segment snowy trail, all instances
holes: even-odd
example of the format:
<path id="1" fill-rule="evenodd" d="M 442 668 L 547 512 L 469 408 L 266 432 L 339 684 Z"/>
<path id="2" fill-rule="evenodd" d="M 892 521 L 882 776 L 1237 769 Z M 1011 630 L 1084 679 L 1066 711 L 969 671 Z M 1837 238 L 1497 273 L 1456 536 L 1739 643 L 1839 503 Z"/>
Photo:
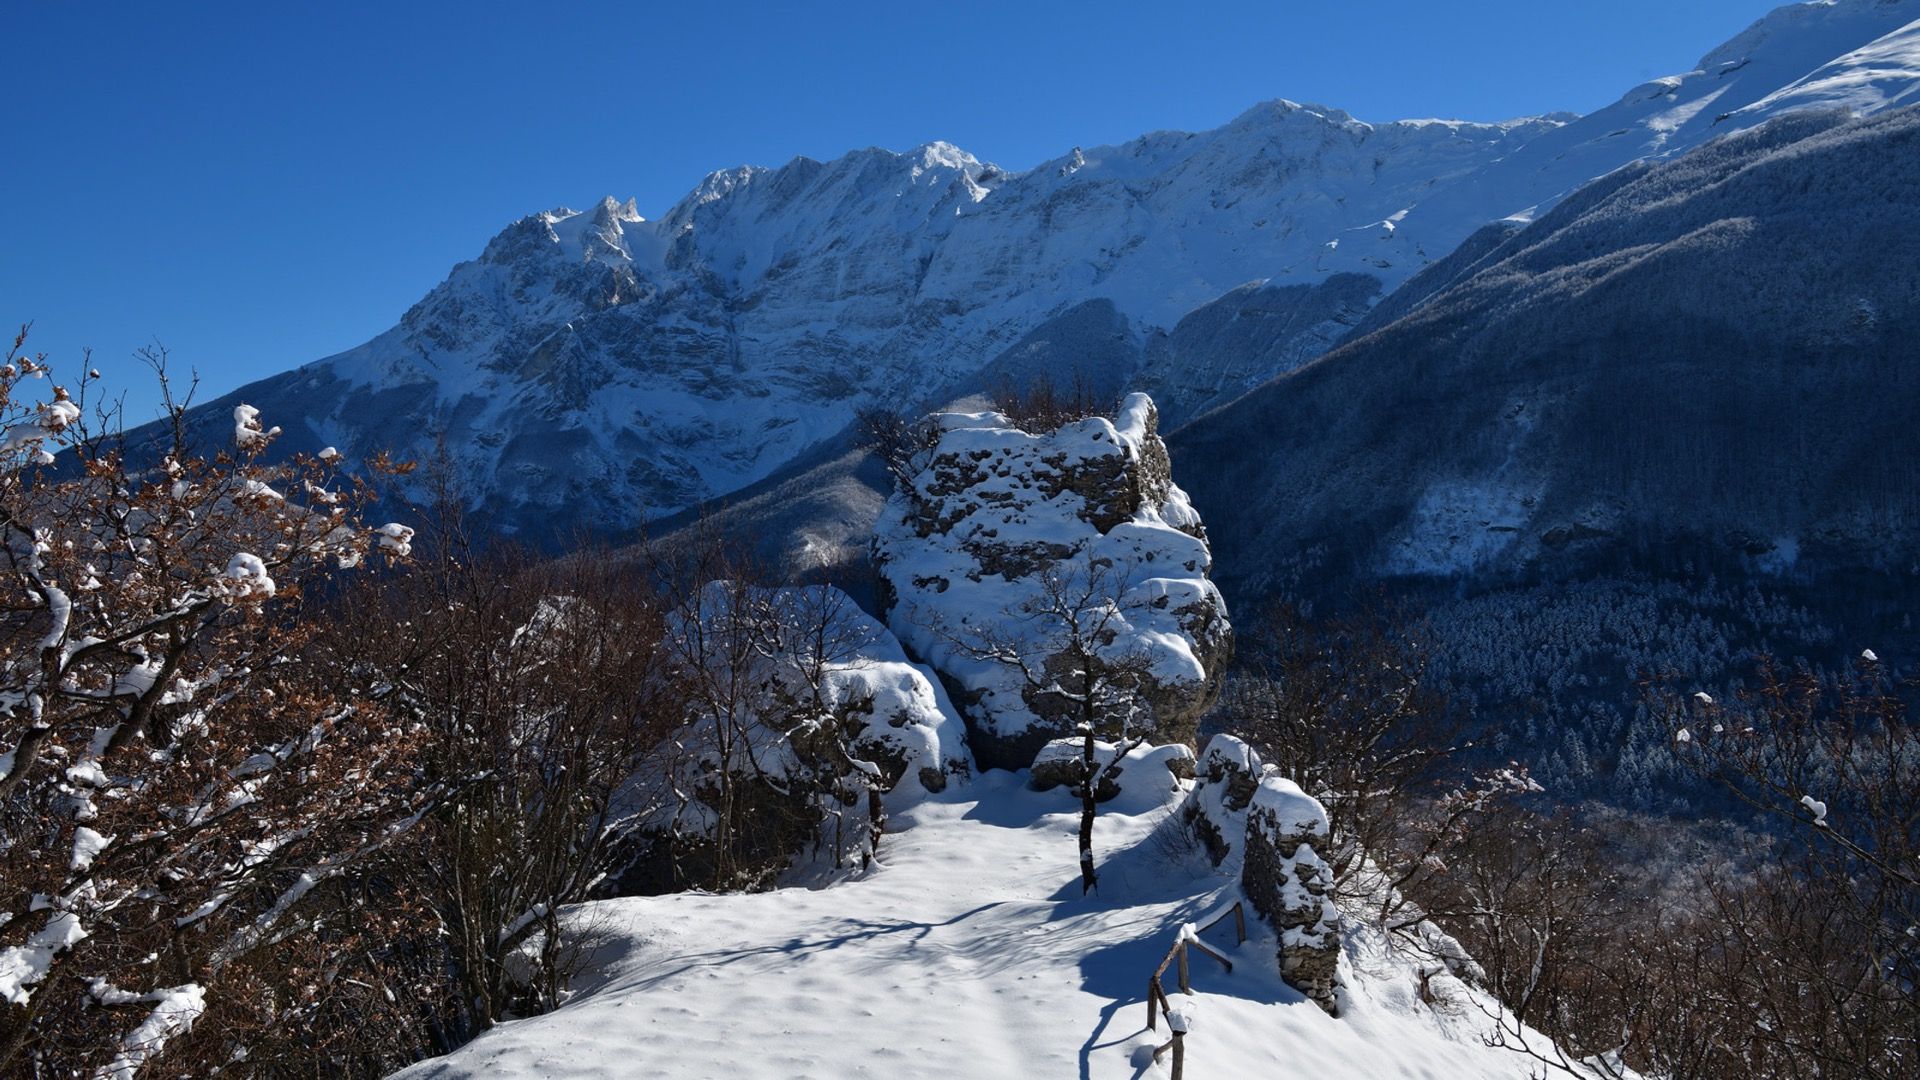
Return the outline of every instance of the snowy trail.
<path id="1" fill-rule="evenodd" d="M 1238 894 L 1175 840 L 1166 804 L 1107 808 L 1095 841 L 1104 858 L 1101 895 L 1079 896 L 1072 805 L 1062 792 L 1028 792 L 1021 777 L 993 771 L 959 790 L 901 813 L 877 869 L 860 879 L 817 890 L 795 888 L 754 895 L 691 894 L 597 902 L 581 912 L 601 942 L 573 1001 L 550 1015 L 505 1024 L 447 1058 L 424 1062 L 399 1075 L 407 1077 L 675 1077 L 744 1080 L 811 1077 L 1153 1077 L 1166 1072 L 1146 1059 L 1145 980 L 1186 923 Z M 1420 1003 L 1404 970 L 1380 958 L 1349 953 L 1349 1009 L 1336 1021 L 1280 982 L 1274 970 L 1272 937 L 1250 917 L 1248 943 L 1235 947 L 1230 919 L 1206 939 L 1236 962 L 1231 975 L 1197 954 L 1191 967 L 1200 1016 L 1188 1041 L 1189 1076 L 1429 1077 L 1526 1076 L 1525 1060 L 1479 1043 L 1483 1018 L 1464 1002 L 1443 1013 Z"/>

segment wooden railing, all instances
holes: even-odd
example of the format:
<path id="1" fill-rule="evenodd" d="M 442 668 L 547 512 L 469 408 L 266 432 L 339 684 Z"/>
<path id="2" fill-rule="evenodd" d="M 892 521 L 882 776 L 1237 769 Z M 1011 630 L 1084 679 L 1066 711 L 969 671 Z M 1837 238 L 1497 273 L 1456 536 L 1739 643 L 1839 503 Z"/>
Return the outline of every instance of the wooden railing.
<path id="1" fill-rule="evenodd" d="M 1183 994 L 1192 995 L 1189 973 L 1188 950 L 1193 947 L 1219 962 L 1229 974 L 1233 970 L 1232 962 L 1199 940 L 1199 934 L 1211 929 L 1231 915 L 1234 919 L 1238 944 L 1246 941 L 1246 931 L 1243 901 L 1237 901 L 1203 924 L 1183 926 L 1177 940 L 1161 963 L 1149 978 L 1147 998 L 1149 1030 L 1157 1030 L 1160 1013 L 1166 1013 L 1171 1039 L 1154 1050 L 1153 1058 L 1157 1063 L 1164 1054 L 1172 1053 L 1172 1080 L 1182 1080 L 1184 1061 L 1184 1038 L 1188 1032 L 1189 1018 L 1172 1008 L 1163 989 L 1162 978 L 1170 965 L 1177 965 L 1177 981 Z"/>

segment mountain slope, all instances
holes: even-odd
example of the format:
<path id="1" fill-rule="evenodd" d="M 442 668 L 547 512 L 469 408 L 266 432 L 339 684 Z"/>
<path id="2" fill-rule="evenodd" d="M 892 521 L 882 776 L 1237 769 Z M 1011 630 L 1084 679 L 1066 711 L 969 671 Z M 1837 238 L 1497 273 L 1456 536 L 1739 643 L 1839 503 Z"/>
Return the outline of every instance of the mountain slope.
<path id="1" fill-rule="evenodd" d="M 1430 183 L 1499 154 L 1542 124 L 1363 126 L 1342 115 L 1279 103 L 1203 135 L 1160 133 L 1007 175 L 941 143 L 903 155 L 869 149 L 826 164 L 801 158 L 777 170 L 750 168 L 715 174 L 657 223 L 609 200 L 591 212 L 537 214 L 509 228 L 375 341 L 238 393 L 290 431 L 359 453 L 387 443 L 416 457 L 430 428 L 445 431 L 467 481 L 509 526 L 563 518 L 624 526 L 754 482 L 843 428 L 863 402 L 917 403 L 970 383 L 994 358 L 1050 319 L 1092 299 L 1109 300 L 1118 319 L 1161 325 L 1283 262 L 1310 261 L 1324 237 L 1353 223 L 1379 219 Z M 1351 187 L 1364 174 L 1367 189 L 1341 201 L 1324 192 Z"/>
<path id="2" fill-rule="evenodd" d="M 1402 575 L 1489 583 L 1629 566 L 1719 568 L 1808 578 L 1864 568 L 1908 574 L 1920 550 L 1920 469 L 1900 450 L 1920 409 L 1920 377 L 1912 347 L 1920 312 L 1920 110 L 1906 109 L 1851 123 L 1840 112 L 1787 116 L 1664 165 L 1637 165 L 1596 183 L 1462 267 L 1411 312 L 1176 432 L 1169 440 L 1195 502 L 1210 523 L 1224 573 L 1255 589 L 1310 565 L 1320 587 Z"/>
<path id="3" fill-rule="evenodd" d="M 233 404 L 245 400 L 289 431 L 288 444 L 428 458 L 442 434 L 464 484 L 500 529 L 550 535 L 577 526 L 623 529 L 763 480 L 834 438 L 863 404 L 935 405 L 978 385 L 987 370 L 1066 355 L 1087 366 L 1112 345 L 1106 381 L 1147 384 L 1174 422 L 1314 357 L 1358 323 L 1366 306 L 1444 256 L 1489 221 L 1537 212 L 1588 180 L 1648 155 L 1672 155 L 1715 135 L 1784 111 L 1841 100 L 1862 110 L 1899 102 L 1920 79 L 1907 24 L 1920 17 L 1920 0 L 1837 0 L 1782 8 L 1704 59 L 1700 70 L 1650 84 L 1589 118 L 1536 118 L 1495 125 L 1430 120 L 1367 125 L 1336 109 L 1273 101 L 1207 133 L 1155 132 L 1122 145 L 1075 151 L 1022 173 L 1007 173 L 945 143 L 715 173 L 657 222 L 609 199 L 591 211 L 537 213 L 507 228 L 382 335 L 358 348 L 245 388 L 206 407 L 203 430 L 217 434 Z"/>
<path id="4" fill-rule="evenodd" d="M 1594 178 L 1633 160 L 1676 156 L 1715 137 L 1754 126 L 1795 109 L 1843 104 L 1839 98 L 1787 92 L 1818 71 L 1836 65 L 1856 69 L 1864 62 L 1847 60 L 1861 50 L 1876 54 L 1884 92 L 1877 98 L 1861 93 L 1843 102 L 1861 114 L 1890 106 L 1920 78 L 1920 50 L 1915 50 L 1910 24 L 1920 19 L 1920 5 L 1904 0 L 1818 0 L 1781 6 L 1700 59 L 1692 71 L 1655 79 L 1627 92 L 1615 103 L 1540 136 L 1477 174 L 1474 183 L 1446 189 L 1412 209 L 1402 225 L 1414 231 L 1436 218 L 1445 222 L 1472 215 L 1475 226 L 1510 214 L 1530 218 Z"/>

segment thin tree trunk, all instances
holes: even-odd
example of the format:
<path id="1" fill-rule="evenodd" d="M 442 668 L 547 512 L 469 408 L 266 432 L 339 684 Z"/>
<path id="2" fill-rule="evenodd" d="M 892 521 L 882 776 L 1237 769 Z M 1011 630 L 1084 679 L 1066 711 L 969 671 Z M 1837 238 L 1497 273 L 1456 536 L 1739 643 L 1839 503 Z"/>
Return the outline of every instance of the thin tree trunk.
<path id="1" fill-rule="evenodd" d="M 1090 722 L 1084 725 L 1081 791 L 1082 811 L 1079 832 L 1079 850 L 1083 895 L 1091 892 L 1098 885 L 1092 845 L 1096 806 L 1096 774 L 1097 764 L 1093 726 Z"/>

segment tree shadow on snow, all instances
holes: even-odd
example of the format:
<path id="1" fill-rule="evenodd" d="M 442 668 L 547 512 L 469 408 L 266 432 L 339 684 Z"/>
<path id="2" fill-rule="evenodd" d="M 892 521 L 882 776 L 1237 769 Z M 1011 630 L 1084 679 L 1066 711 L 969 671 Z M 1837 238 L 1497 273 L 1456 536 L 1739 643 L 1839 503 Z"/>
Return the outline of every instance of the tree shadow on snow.
<path id="1" fill-rule="evenodd" d="M 1004 900 L 980 905 L 941 922 L 883 921 L 843 917 L 838 924 L 846 928 L 844 932 L 806 938 L 796 936 L 780 942 L 750 947 L 714 949 L 710 951 L 678 954 L 666 962 L 671 966 L 660 966 L 616 985 L 620 991 L 643 990 L 664 983 L 696 969 L 720 967 L 756 957 L 784 955 L 800 961 L 814 954 L 835 950 L 844 946 L 898 936 L 908 950 L 937 930 L 953 927 L 1002 905 Z"/>

